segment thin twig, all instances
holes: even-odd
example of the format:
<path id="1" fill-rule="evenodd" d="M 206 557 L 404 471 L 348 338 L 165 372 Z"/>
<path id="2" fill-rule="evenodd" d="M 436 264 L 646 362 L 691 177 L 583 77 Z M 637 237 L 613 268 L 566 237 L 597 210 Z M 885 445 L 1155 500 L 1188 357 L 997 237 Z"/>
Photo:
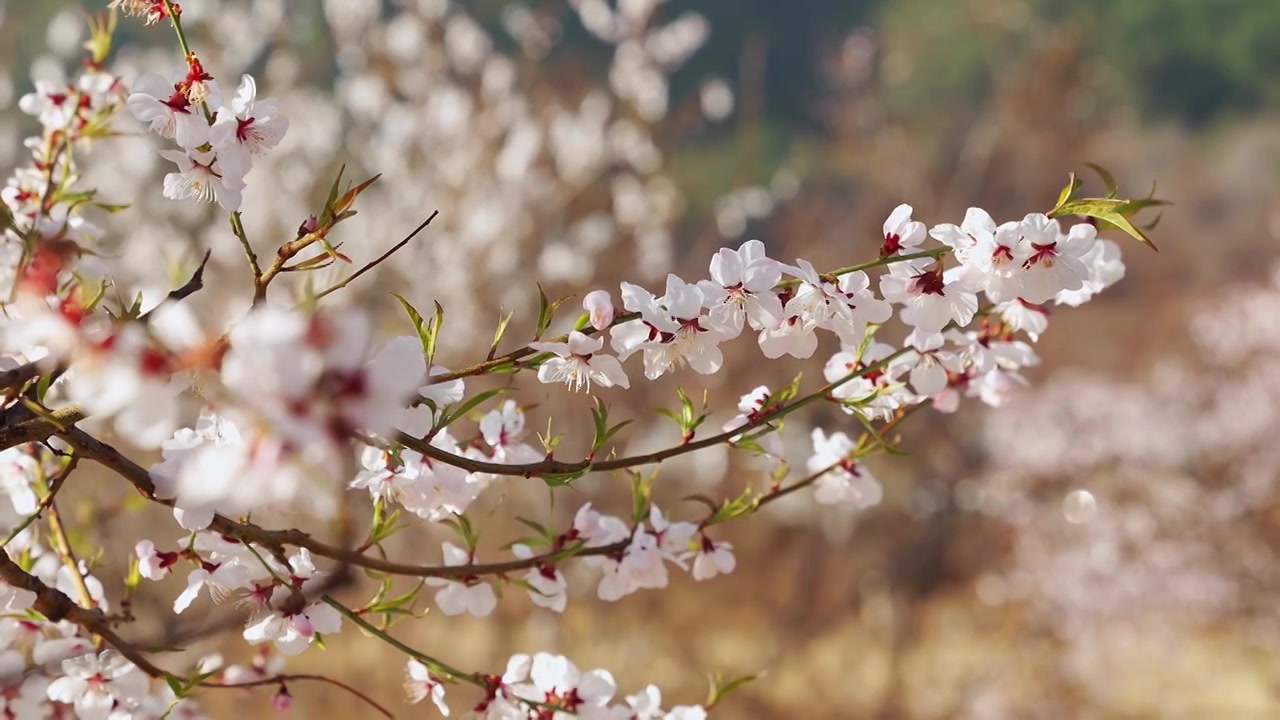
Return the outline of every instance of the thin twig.
<path id="1" fill-rule="evenodd" d="M 230 222 L 233 232 L 241 243 L 244 252 L 254 278 L 255 283 L 259 280 L 262 274 L 257 257 L 250 243 L 243 225 L 240 211 L 230 213 Z"/>
<path id="2" fill-rule="evenodd" d="M 0 545 L 0 551 L 4 548 L 36 520 L 40 518 L 44 511 L 50 506 L 66 479 L 78 464 L 79 458 L 73 455 L 68 461 L 67 465 L 54 477 L 47 493 L 34 512 L 28 515 L 25 519 L 12 529 Z"/>
<path id="3" fill-rule="evenodd" d="M 314 296 L 318 300 L 349 285 L 354 280 L 388 259 L 407 244 L 417 235 L 430 224 L 440 212 L 434 210 L 431 215 L 408 235 L 379 257 L 363 266 L 350 276 Z"/>
<path id="4" fill-rule="evenodd" d="M 78 594 L 81 606 L 92 609 L 96 604 L 89 589 L 77 558 L 70 544 L 68 536 L 55 502 L 51 500 L 48 509 L 48 521 L 53 543 L 53 549 L 62 560 L 65 567 L 72 579 Z"/>
<path id="5" fill-rule="evenodd" d="M 394 718 L 393 714 L 366 694 L 340 681 L 326 676 L 314 674 L 282 674 L 268 678 L 241 683 L 226 683 L 206 682 L 200 683 L 197 687 L 215 689 L 245 689 L 262 686 L 278 684 L 284 686 L 287 682 L 300 681 L 314 681 L 326 683 L 335 686 L 356 697 L 375 709 L 386 718 Z"/>
<path id="6" fill-rule="evenodd" d="M 203 288 L 203 277 L 206 266 L 211 256 L 211 250 L 207 250 L 198 267 L 189 280 L 180 287 L 172 291 L 154 308 L 140 316 L 138 320 L 145 320 L 160 307 L 167 303 L 180 301 L 199 291 Z"/>

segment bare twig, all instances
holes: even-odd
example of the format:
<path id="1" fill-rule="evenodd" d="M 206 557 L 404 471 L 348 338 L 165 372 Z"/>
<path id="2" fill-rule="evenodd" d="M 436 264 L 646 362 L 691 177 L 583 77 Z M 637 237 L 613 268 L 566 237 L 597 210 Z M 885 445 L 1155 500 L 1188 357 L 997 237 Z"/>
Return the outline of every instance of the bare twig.
<path id="1" fill-rule="evenodd" d="M 11 530 L 0 545 L 0 549 L 4 548 L 36 520 L 40 518 L 44 511 L 51 505 L 66 479 L 78 464 L 79 458 L 76 456 L 72 456 L 65 467 L 54 477 L 47 493 L 35 510 Z"/>
<path id="2" fill-rule="evenodd" d="M 345 683 L 326 676 L 314 674 L 282 674 L 267 678 L 240 683 L 227 683 L 205 682 L 199 684 L 200 688 L 221 689 L 247 689 L 260 686 L 277 685 L 285 686 L 287 682 L 302 681 L 314 681 L 321 682 L 335 686 L 352 695 L 374 708 L 383 716 L 389 718 L 394 718 L 393 714 L 366 694 Z"/>
<path id="3" fill-rule="evenodd" d="M 207 264 L 211 256 L 211 250 L 207 250 L 198 267 L 189 280 L 180 287 L 170 292 L 158 305 L 139 317 L 140 320 L 145 320 L 161 306 L 167 303 L 180 301 L 199 291 L 203 288 L 203 275 Z"/>
<path id="4" fill-rule="evenodd" d="M 349 285 L 354 280 L 388 259 L 407 244 L 433 221 L 439 213 L 438 209 L 432 212 L 429 217 L 404 238 L 379 257 L 365 265 L 348 277 L 315 295 L 315 299 L 318 300 Z"/>

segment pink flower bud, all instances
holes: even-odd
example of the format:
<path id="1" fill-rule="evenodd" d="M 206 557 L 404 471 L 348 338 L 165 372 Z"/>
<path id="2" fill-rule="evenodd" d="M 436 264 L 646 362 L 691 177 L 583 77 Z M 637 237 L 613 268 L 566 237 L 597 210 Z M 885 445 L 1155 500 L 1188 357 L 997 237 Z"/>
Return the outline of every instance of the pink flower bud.
<path id="1" fill-rule="evenodd" d="M 595 290 L 586 295 L 583 302 L 583 307 L 590 315 L 590 323 L 597 331 L 603 331 L 609 327 L 614 317 L 614 308 L 609 293 L 603 290 Z"/>
<path id="2" fill-rule="evenodd" d="M 316 230 L 318 226 L 318 220 L 315 215 L 311 215 L 298 227 L 297 236 L 300 238 Z"/>
<path id="3" fill-rule="evenodd" d="M 274 710 L 280 712 L 286 712 L 292 709 L 293 699 L 287 688 L 282 685 L 279 691 L 273 697 L 271 703 Z"/>
<path id="4" fill-rule="evenodd" d="M 306 614 L 298 614 L 292 618 L 293 625 L 300 635 L 309 638 L 315 634 L 315 630 L 311 620 Z"/>

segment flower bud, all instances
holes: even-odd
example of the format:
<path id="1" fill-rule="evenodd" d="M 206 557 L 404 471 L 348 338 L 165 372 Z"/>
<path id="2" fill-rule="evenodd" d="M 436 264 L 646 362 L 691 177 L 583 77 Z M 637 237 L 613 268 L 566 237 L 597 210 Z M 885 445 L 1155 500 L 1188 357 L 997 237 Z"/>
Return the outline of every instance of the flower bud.
<path id="1" fill-rule="evenodd" d="M 293 699 L 285 686 L 281 685 L 280 689 L 273 697 L 271 703 L 273 709 L 278 712 L 286 712 L 292 709 Z"/>
<path id="2" fill-rule="evenodd" d="M 315 215 L 311 215 L 302 223 L 301 223 L 297 231 L 297 237 L 300 238 L 316 230 L 318 225 L 318 220 Z"/>
<path id="3" fill-rule="evenodd" d="M 586 295 L 583 302 L 583 306 L 590 316 L 590 324 L 598 331 L 603 331 L 609 327 L 613 320 L 615 312 L 609 293 L 604 290 L 595 290 Z"/>

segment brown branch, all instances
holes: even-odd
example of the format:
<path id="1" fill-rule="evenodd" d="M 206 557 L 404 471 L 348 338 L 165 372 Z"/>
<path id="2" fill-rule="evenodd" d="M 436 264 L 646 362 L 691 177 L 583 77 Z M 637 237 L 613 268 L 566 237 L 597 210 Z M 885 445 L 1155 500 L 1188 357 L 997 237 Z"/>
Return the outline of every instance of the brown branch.
<path id="1" fill-rule="evenodd" d="M 430 216 L 403 239 L 383 254 L 365 265 L 345 279 L 315 295 L 314 299 L 318 300 L 349 285 L 354 280 L 388 259 L 406 245 L 432 222 L 439 213 L 438 209 L 432 212 Z"/>
<path id="2" fill-rule="evenodd" d="M 39 579 L 27 573 L 4 552 L 0 552 L 0 578 L 11 586 L 27 590 L 35 594 L 34 609 L 52 622 L 68 621 L 99 637 L 149 676 L 156 677 L 164 675 L 164 671 L 153 664 L 131 643 L 120 637 L 110 626 L 109 620 L 100 610 L 81 607 L 61 591 L 46 585 Z"/>
<path id="3" fill-rule="evenodd" d="M 406 576 L 456 578 L 474 575 L 494 575 L 531 568 L 556 557 L 555 552 L 526 559 L 497 563 L 454 566 L 424 566 L 392 562 L 317 540 L 301 530 L 270 530 L 248 522 L 239 522 L 219 514 L 214 517 L 209 529 L 244 542 L 253 543 L 276 551 L 287 545 L 304 548 L 318 556 L 377 571 Z M 138 465 L 114 448 L 73 426 L 59 436 L 83 456 L 102 464 L 128 481 L 148 500 L 170 507 L 174 506 L 174 500 L 156 497 L 154 483 L 147 470 Z M 581 550 L 577 555 L 604 555 L 621 549 L 625 543 Z"/>
<path id="4" fill-rule="evenodd" d="M 161 306 L 167 303 L 180 301 L 199 291 L 203 288 L 203 275 L 211 256 L 211 250 L 207 250 L 198 267 L 189 280 L 180 287 L 172 291 L 154 308 L 140 316 L 138 320 L 145 320 Z"/>
<path id="5" fill-rule="evenodd" d="M 42 359 L 20 365 L 0 372 L 0 393 L 6 393 L 19 388 L 42 373 L 42 366 L 46 364 Z"/>
<path id="6" fill-rule="evenodd" d="M 287 682 L 298 681 L 314 681 L 326 683 L 335 686 L 356 697 L 375 709 L 383 716 L 389 718 L 394 718 L 393 714 L 366 694 L 340 681 L 326 676 L 314 674 L 281 674 L 273 677 L 241 683 L 226 683 L 204 682 L 199 684 L 200 688 L 223 689 L 247 689 L 255 687 L 280 684 L 283 688 Z"/>
<path id="7" fill-rule="evenodd" d="M 48 419 L 33 412 L 24 405 L 18 404 L 5 410 L 3 416 L 3 424 L 0 428 L 0 451 L 28 443 L 44 440 L 60 430 L 71 426 L 87 417 L 83 409 L 75 406 L 52 411 Z"/>
<path id="8" fill-rule="evenodd" d="M 626 548 L 627 541 L 583 549 L 565 557 L 562 551 L 502 562 L 436 566 L 416 565 L 391 561 L 367 555 L 363 552 L 323 542 L 298 529 L 270 530 L 248 522 L 238 522 L 217 513 L 210 526 L 211 530 L 246 543 L 253 543 L 278 552 L 286 546 L 305 548 L 314 555 L 343 563 L 390 574 L 415 577 L 457 578 L 486 575 L 500 575 L 536 567 L 540 564 L 558 562 L 569 557 L 610 555 Z M 173 500 L 156 497 L 154 484 L 148 472 L 111 446 L 72 426 L 59 436 L 84 456 L 103 464 L 131 483 L 148 500 L 170 507 L 174 505 Z M 749 425 L 694 443 L 643 456 L 645 464 L 688 451 L 689 446 L 704 447 L 719 443 L 759 425 Z M 828 468 L 763 496 L 759 504 L 764 505 L 814 482 L 832 468 Z M 892 357 L 827 386 L 822 390 L 782 409 L 788 412 L 801 404 L 824 396 L 831 389 L 862 373 L 871 372 Z M 884 431 L 890 430 L 914 409 L 901 414 L 885 426 Z M 780 414 L 774 413 L 764 417 L 760 425 L 777 418 Z"/>

